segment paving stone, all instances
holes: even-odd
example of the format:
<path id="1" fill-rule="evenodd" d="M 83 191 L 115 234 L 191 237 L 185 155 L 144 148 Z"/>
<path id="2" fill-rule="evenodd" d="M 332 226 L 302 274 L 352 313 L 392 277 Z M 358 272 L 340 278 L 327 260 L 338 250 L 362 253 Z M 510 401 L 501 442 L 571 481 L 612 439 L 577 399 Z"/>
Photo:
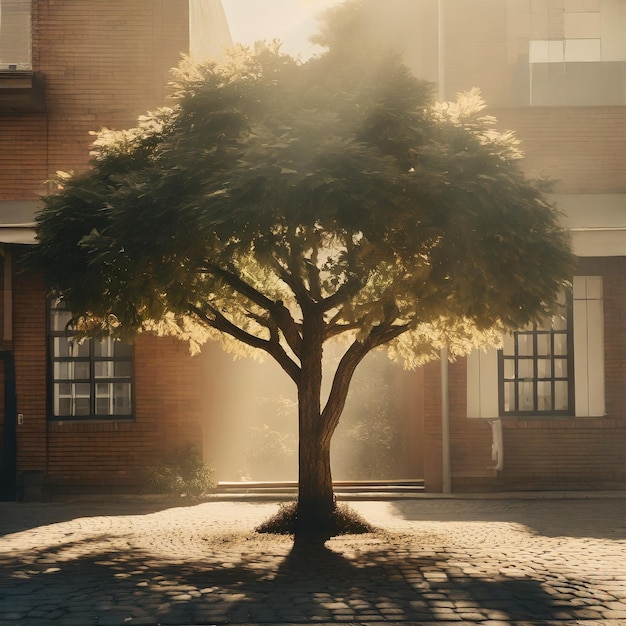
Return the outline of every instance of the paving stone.
<path id="1" fill-rule="evenodd" d="M 421 499 L 393 502 L 355 502 L 353 508 L 388 532 L 381 536 L 336 538 L 328 541 L 329 554 L 313 554 L 301 562 L 289 557 L 290 540 L 269 537 L 260 542 L 245 534 L 277 508 L 273 503 L 210 502 L 188 507 L 154 507 L 149 512 L 114 500 L 100 504 L 80 502 L 28 506 L 0 506 L 0 625 L 51 626 L 106 613 L 112 624 L 120 620 L 141 626 L 199 624 L 303 622 L 330 623 L 405 621 L 426 624 L 463 623 L 490 626 L 533 624 L 561 625 L 576 619 L 587 626 L 626 624 L 626 533 L 622 528 L 626 510 L 626 498 L 621 496 L 583 499 Z M 72 547 L 62 549 L 68 537 L 72 537 Z M 35 520 L 29 529 L 28 514 Z M 9 621 L 6 615 L 21 616 Z"/>

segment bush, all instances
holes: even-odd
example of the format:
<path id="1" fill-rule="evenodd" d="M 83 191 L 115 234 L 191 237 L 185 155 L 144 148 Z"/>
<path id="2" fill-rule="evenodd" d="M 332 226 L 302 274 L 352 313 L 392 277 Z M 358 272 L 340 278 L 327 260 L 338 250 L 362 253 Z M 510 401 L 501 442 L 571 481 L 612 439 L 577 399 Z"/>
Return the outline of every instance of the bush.
<path id="1" fill-rule="evenodd" d="M 376 529 L 362 518 L 358 513 L 345 504 L 341 504 L 336 506 L 329 518 L 325 520 L 324 527 L 319 528 L 319 533 L 329 537 L 348 534 L 360 534 L 374 532 Z M 254 529 L 259 533 L 292 534 L 296 533 L 297 519 L 297 501 L 286 504 L 280 504 L 278 512 Z"/>
<path id="2" fill-rule="evenodd" d="M 205 464 L 193 445 L 187 445 L 176 452 L 171 462 L 146 467 L 144 471 L 144 478 L 147 486 L 151 491 L 195 499 L 199 498 L 215 488 L 214 471 Z"/>

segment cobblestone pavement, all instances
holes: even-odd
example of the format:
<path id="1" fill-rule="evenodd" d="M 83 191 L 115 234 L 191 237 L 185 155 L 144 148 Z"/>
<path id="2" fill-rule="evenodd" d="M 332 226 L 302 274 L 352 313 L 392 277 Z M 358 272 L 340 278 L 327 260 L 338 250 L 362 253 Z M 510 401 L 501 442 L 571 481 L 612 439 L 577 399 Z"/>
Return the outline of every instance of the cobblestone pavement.
<path id="1" fill-rule="evenodd" d="M 289 538 L 251 533 L 254 526 L 277 510 L 276 502 L 210 502 L 186 506 L 142 500 L 38 503 L 0 503 L 0 626 L 78 626 L 165 625 L 247 623 L 363 623 L 474 624 L 484 626 L 552 624 L 626 625 L 626 496 L 609 497 L 416 499 L 354 502 L 350 505 L 383 530 L 371 534 L 330 539 L 322 550 L 294 552 Z"/>

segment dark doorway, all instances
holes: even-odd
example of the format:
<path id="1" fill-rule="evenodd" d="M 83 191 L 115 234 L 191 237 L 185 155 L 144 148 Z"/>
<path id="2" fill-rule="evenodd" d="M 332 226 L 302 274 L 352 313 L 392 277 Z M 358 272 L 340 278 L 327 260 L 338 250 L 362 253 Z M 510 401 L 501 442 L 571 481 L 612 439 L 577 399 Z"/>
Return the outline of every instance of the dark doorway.
<path id="1" fill-rule="evenodd" d="M 17 406 L 15 372 L 13 353 L 9 351 L 0 351 L 0 365 L 3 371 L 4 391 L 2 442 L 0 461 L 0 501 L 12 501 L 16 499 L 17 455 L 17 438 L 16 434 L 17 418 Z"/>

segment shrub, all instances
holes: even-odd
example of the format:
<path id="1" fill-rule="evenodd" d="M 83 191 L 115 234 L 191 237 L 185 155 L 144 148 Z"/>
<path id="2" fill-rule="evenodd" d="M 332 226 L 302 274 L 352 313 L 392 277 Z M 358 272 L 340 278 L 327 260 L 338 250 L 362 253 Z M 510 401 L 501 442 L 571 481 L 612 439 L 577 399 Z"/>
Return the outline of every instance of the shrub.
<path id="1" fill-rule="evenodd" d="M 323 528 L 319 528 L 319 532 L 329 537 L 348 534 L 360 534 L 374 532 L 375 528 L 367 522 L 355 511 L 347 505 L 341 504 L 336 506 L 329 518 L 326 520 Z M 259 533 L 292 534 L 296 533 L 297 519 L 297 501 L 279 505 L 279 511 L 254 529 Z"/>
<path id="2" fill-rule="evenodd" d="M 190 444 L 176 451 L 171 462 L 145 467 L 144 476 L 147 487 L 154 492 L 163 493 L 196 499 L 211 491 L 216 485 L 214 478 L 214 470 L 205 464 L 193 445 Z"/>

